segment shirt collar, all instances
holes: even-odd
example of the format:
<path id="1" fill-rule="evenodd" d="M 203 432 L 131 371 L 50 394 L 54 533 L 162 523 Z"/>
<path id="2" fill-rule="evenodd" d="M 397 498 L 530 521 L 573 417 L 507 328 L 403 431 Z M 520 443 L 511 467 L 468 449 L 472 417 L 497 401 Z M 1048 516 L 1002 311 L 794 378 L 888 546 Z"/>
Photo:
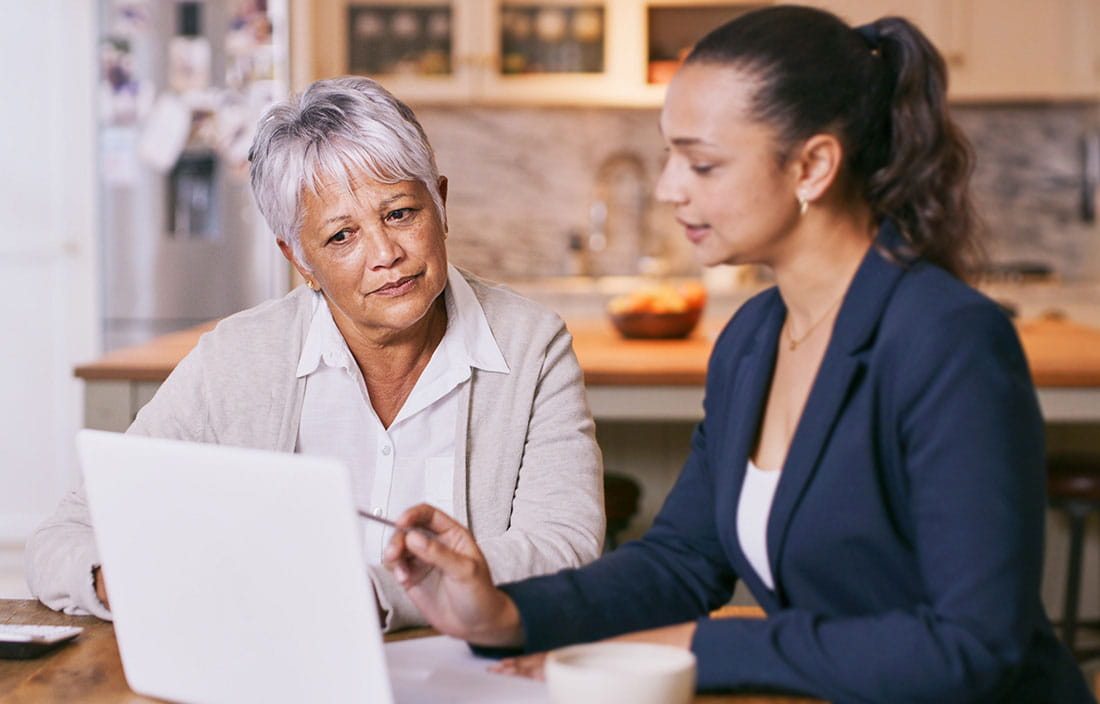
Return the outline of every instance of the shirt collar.
<path id="1" fill-rule="evenodd" d="M 351 373 L 352 360 L 350 351 L 332 316 L 329 308 L 322 294 L 314 291 L 313 315 L 301 352 L 296 374 L 299 378 L 313 374 L 323 363 L 327 366 L 341 368 Z"/>
<path id="2" fill-rule="evenodd" d="M 496 342 L 483 309 L 472 288 L 457 268 L 448 264 L 448 279 L 444 293 L 448 316 L 448 326 L 440 345 L 452 360 L 484 371 L 508 373 L 509 369 Z M 331 367 L 340 367 L 351 373 L 353 361 L 345 340 L 337 327 L 323 295 L 316 291 L 313 308 L 313 317 L 303 345 L 296 373 L 297 377 L 310 376 L 322 363 Z"/>

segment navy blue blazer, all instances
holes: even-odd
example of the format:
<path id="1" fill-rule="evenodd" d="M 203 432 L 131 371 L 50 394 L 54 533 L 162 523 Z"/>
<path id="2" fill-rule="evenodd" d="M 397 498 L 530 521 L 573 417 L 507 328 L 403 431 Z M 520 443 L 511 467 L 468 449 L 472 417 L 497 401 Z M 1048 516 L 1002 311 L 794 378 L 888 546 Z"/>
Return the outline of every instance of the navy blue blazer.
<path id="1" fill-rule="evenodd" d="M 861 264 L 842 303 L 829 344 L 783 466 L 766 530 L 775 591 L 764 586 L 742 553 L 736 533 L 737 501 L 768 391 L 786 309 L 775 288 L 761 293 L 739 309 L 717 341 L 709 364 L 703 420 L 694 432 L 691 455 L 650 531 L 591 565 L 505 586 L 521 612 L 529 652 L 684 621 L 698 620 L 692 647 L 698 659 L 698 687 L 703 690 L 753 689 L 804 693 L 836 702 L 1093 702 L 1080 671 L 1052 630 L 1039 599 L 1045 503 L 1043 428 L 1033 384 L 1013 326 L 993 302 L 935 266 L 890 255 L 902 241 L 888 222 Z M 737 579 L 743 580 L 769 616 L 765 619 L 708 619 L 705 614 L 728 601 Z"/>

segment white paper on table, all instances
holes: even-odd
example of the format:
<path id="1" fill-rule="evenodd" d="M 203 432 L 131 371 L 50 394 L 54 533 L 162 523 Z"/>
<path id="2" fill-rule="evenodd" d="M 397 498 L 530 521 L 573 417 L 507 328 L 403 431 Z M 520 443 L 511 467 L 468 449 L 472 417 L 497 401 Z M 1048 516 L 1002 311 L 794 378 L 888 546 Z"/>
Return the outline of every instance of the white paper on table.
<path id="1" fill-rule="evenodd" d="M 464 641 L 445 636 L 417 638 L 385 644 L 385 653 L 396 704 L 461 704 L 465 703 L 492 704 L 548 704 L 549 696 L 544 683 L 530 679 L 492 673 L 486 670 L 493 660 L 475 656 Z"/>

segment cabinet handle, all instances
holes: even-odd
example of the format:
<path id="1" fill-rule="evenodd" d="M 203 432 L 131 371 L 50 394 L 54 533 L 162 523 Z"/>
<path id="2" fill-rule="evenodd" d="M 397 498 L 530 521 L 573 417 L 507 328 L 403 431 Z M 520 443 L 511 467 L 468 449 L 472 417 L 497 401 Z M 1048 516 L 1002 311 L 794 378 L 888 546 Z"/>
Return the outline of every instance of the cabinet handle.
<path id="1" fill-rule="evenodd" d="M 966 54 L 960 51 L 955 51 L 953 52 L 949 52 L 944 56 L 946 64 L 951 67 L 960 68 L 966 65 Z"/>

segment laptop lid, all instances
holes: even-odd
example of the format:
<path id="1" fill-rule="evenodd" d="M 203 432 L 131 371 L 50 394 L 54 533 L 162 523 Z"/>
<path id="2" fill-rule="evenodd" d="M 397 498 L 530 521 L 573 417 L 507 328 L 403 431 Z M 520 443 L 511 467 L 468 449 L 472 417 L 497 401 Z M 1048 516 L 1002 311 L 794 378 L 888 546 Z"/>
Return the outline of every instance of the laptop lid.
<path id="1" fill-rule="evenodd" d="M 366 571 L 347 469 L 332 459 L 83 430 L 78 433 L 77 444 L 125 675 L 131 688 L 140 694 L 191 702 L 392 702 L 374 596 Z"/>

